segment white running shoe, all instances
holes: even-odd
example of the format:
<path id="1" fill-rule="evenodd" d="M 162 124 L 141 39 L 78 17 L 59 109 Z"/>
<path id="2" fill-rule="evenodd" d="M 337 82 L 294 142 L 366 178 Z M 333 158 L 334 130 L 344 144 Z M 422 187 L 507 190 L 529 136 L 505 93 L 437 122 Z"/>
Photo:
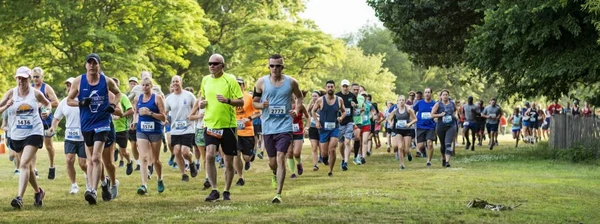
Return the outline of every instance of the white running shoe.
<path id="1" fill-rule="evenodd" d="M 73 184 L 71 187 L 70 194 L 77 194 L 79 192 L 79 188 L 77 184 Z"/>

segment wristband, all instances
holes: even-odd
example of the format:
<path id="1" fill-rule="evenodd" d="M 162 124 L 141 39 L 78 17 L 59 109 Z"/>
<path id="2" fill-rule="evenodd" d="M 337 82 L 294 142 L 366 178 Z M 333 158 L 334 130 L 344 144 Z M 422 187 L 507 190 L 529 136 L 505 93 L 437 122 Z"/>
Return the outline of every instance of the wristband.
<path id="1" fill-rule="evenodd" d="M 228 98 L 227 104 L 231 104 L 231 99 Z"/>

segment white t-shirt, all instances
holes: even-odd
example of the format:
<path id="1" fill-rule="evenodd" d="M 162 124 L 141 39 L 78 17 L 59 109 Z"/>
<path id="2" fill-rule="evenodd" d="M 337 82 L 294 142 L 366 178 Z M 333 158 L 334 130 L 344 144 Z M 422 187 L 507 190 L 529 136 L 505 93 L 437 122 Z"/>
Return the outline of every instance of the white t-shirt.
<path id="1" fill-rule="evenodd" d="M 79 107 L 72 107 L 67 105 L 67 101 L 65 97 L 59 104 L 59 105 L 55 111 L 54 118 L 60 120 L 64 117 L 66 117 L 65 132 L 65 140 L 76 141 L 80 142 L 84 140 L 82 136 L 80 125 L 80 114 Z"/>
<path id="2" fill-rule="evenodd" d="M 188 118 L 192 111 L 193 106 L 197 98 L 189 91 L 182 90 L 181 94 L 177 94 L 173 93 L 169 95 L 166 99 L 166 111 L 171 113 L 171 135 L 195 134 L 195 126 Z"/>
<path id="3" fill-rule="evenodd" d="M 204 125 L 203 118 L 201 118 L 195 121 L 196 127 L 196 129 L 200 129 L 204 128 L 203 125 Z M 204 114 L 205 113 L 205 109 L 199 109 L 199 113 L 202 114 Z"/>

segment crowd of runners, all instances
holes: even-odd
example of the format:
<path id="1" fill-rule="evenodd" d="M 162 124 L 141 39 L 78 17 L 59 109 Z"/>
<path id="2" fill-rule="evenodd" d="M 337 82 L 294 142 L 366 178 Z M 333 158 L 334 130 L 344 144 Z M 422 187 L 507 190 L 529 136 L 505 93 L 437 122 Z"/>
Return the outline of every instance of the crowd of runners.
<path id="1" fill-rule="evenodd" d="M 254 86 L 249 86 L 244 80 L 224 71 L 226 64 L 223 55 L 215 54 L 208 59 L 209 75 L 204 77 L 197 96 L 192 88 L 184 88 L 181 77 L 172 77 L 168 94 L 164 94 L 148 72 L 128 79 L 128 94 L 120 92 L 120 81 L 103 73 L 101 57 L 91 53 L 85 60 L 86 73 L 63 81 L 67 96 L 59 101 L 54 89 L 43 81 L 44 73 L 41 68 L 18 67 L 15 76 L 17 86 L 7 91 L 0 102 L 0 111 L 3 115 L 2 124 L 15 166 L 15 174 L 19 176 L 17 195 L 11 202 L 11 207 L 23 208 L 23 197 L 29 183 L 34 190 L 34 205 L 41 208 L 46 192 L 37 184 L 36 152 L 45 146 L 49 156 L 48 180 L 56 178 L 55 153 L 52 141 L 62 119 L 66 120 L 64 131 L 64 153 L 66 157 L 66 172 L 71 184 L 69 192 L 74 195 L 80 192 L 75 171 L 82 170 L 85 178 L 84 199 L 90 204 L 97 204 L 97 189 L 100 184 L 102 201 L 110 201 L 118 196 L 119 182 L 116 169 L 124 167 L 128 176 L 139 170 L 140 184 L 136 194 L 145 195 L 153 188 L 160 193 L 166 190 L 163 174 L 165 165 L 160 159 L 160 153 L 172 153 L 167 165 L 178 169 L 184 182 L 197 177 L 200 170 L 205 170 L 204 190 L 211 189 L 205 201 L 232 200 L 230 190 L 237 174 L 236 186 L 245 186 L 244 171 L 249 170 L 256 157 L 263 160 L 265 149 L 272 174 L 272 186 L 276 191 L 271 203 L 280 203 L 285 177 L 297 178 L 306 172 L 301 155 L 305 135 L 310 142 L 312 153 L 310 160 L 313 171 L 319 171 L 321 163 L 326 167 L 328 176 L 332 177 L 338 163 L 341 171 L 349 171 L 349 161 L 357 165 L 365 165 L 373 150 L 382 147 L 382 140 L 386 145 L 388 153 L 394 152 L 401 170 L 407 169 L 407 162 L 416 157 L 424 157 L 426 166 L 431 166 L 435 146 L 439 149 L 443 167 L 449 167 L 461 137 L 464 149 L 474 151 L 475 145 L 492 149 L 498 144 L 498 133 L 504 134 L 509 123 L 517 146 L 520 140 L 532 144 L 547 136 L 551 115 L 559 113 L 571 113 L 577 116 L 588 116 L 593 113 L 587 105 L 580 110 L 578 101 L 564 108 L 555 101 L 545 110 L 536 102 L 505 111 L 492 98 L 486 103 L 469 96 L 464 104 L 452 99 L 449 90 L 435 92 L 430 88 L 398 96 L 395 102 L 388 102 L 380 108 L 363 85 L 346 80 L 326 82 L 323 90 L 303 91 L 294 78 L 283 74 L 284 60 L 281 55 L 271 55 L 268 59 L 269 74 L 259 78 Z M 218 166 L 224 173 L 224 187 L 219 192 L 217 176 Z M 149 181 L 154 178 L 156 182 L 150 187 Z M 306 106 L 303 97 L 310 97 Z M 380 130 L 384 139 L 379 139 Z"/>

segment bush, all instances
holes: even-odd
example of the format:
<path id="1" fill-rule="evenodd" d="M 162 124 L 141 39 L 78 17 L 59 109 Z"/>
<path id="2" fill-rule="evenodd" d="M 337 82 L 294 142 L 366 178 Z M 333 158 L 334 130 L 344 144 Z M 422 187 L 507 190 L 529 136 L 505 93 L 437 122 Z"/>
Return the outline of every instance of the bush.
<path id="1" fill-rule="evenodd" d="M 563 161 L 567 161 L 575 163 L 599 163 L 598 156 L 598 150 L 590 147 L 586 147 L 582 145 L 577 145 L 571 148 L 567 149 L 550 149 L 547 144 L 544 146 L 539 147 L 542 148 L 546 148 L 546 150 L 540 150 L 546 152 L 546 158 L 551 159 Z"/>

